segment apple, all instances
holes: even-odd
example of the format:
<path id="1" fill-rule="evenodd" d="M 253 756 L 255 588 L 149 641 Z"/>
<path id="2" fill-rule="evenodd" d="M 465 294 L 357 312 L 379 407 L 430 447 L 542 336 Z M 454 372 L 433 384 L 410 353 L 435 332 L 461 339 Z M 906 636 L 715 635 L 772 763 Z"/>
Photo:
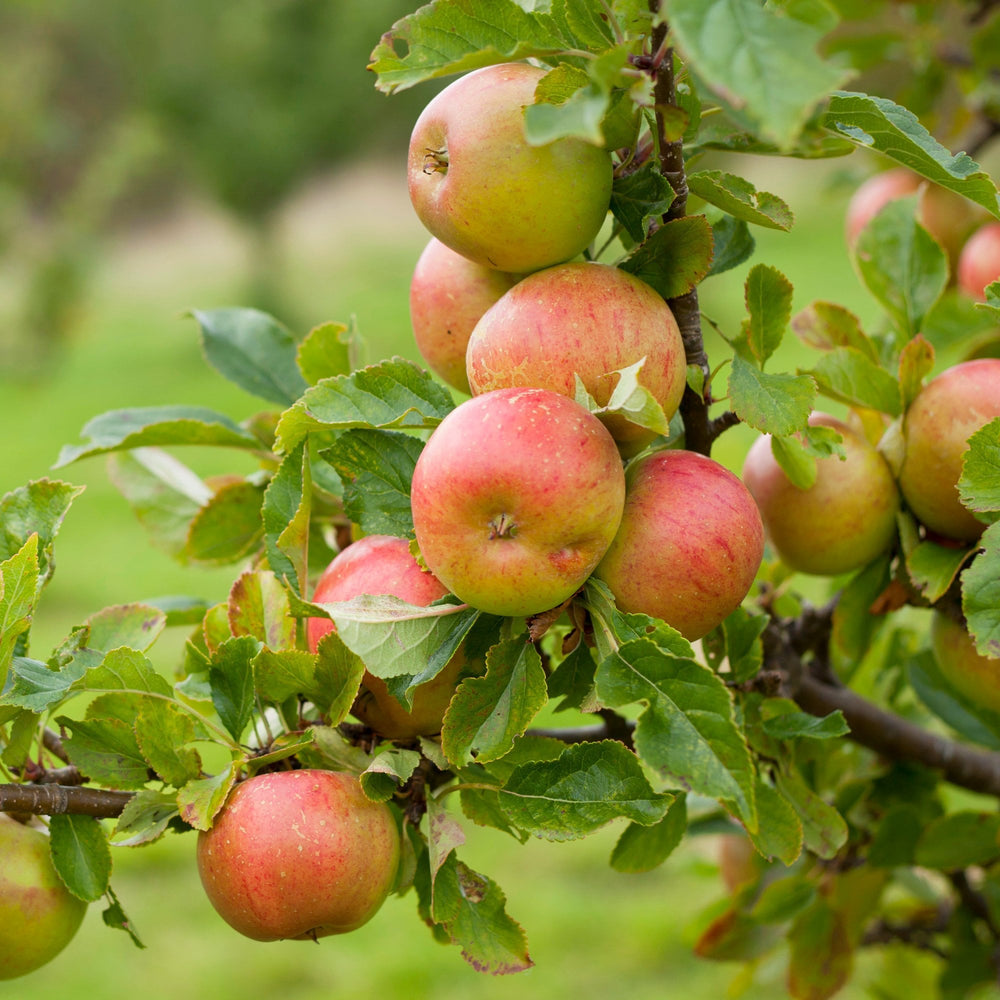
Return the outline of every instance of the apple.
<path id="1" fill-rule="evenodd" d="M 958 263 L 958 287 L 970 297 L 980 300 L 985 300 L 985 287 L 1000 278 L 1000 223 L 990 223 L 980 227 L 971 235 L 962 248 Z"/>
<path id="2" fill-rule="evenodd" d="M 919 391 L 903 418 L 903 459 L 898 478 L 903 497 L 915 517 L 932 532 L 957 541 L 975 541 L 986 526 L 961 504 L 957 487 L 969 436 L 1000 414 L 1000 358 L 980 358 L 959 363 L 942 372 Z"/>
<path id="3" fill-rule="evenodd" d="M 609 586 L 621 611 L 659 617 L 692 641 L 703 637 L 740 605 L 753 583 L 763 555 L 763 526 L 756 504 L 738 477 L 713 459 L 685 450 L 664 450 L 639 459 L 628 470 L 625 508 L 620 527 L 594 575 Z"/>
<path id="4" fill-rule="evenodd" d="M 621 520 L 625 492 L 624 473 L 616 443 L 599 419 L 571 398 L 540 388 L 496 389 L 463 402 L 433 431 L 416 464 L 411 486 L 411 503 L 416 539 L 426 565 L 460 600 L 489 613 L 504 616 L 529 616 L 558 606 L 580 588 L 604 554 Z"/>
<path id="5" fill-rule="evenodd" d="M 0 980 L 13 979 L 35 971 L 53 959 L 75 937 L 88 905 L 70 893 L 59 877 L 52 863 L 48 834 L 36 825 L 22 823 L 6 814 L 0 812 Z"/>
<path id="6" fill-rule="evenodd" d="M 935 611 L 932 616 L 930 635 L 932 649 L 940 672 L 955 689 L 973 703 L 1000 713 L 1000 659 L 983 656 L 976 650 L 974 640 L 964 626 L 948 615 L 940 611 Z"/>
<path id="7" fill-rule="evenodd" d="M 409 299 L 411 322 L 417 347 L 430 369 L 451 387 L 467 394 L 471 394 L 466 371 L 466 349 L 473 329 L 485 311 L 516 283 L 518 277 L 474 262 L 452 250 L 433 237 L 419 256 L 410 284 Z"/>
<path id="8" fill-rule="evenodd" d="M 918 207 L 918 221 L 947 253 L 952 275 L 956 272 L 962 247 L 971 232 L 982 220 L 983 212 L 962 196 L 930 182 L 905 168 L 892 168 L 871 176 L 858 187 L 848 204 L 845 227 L 848 246 L 853 246 L 861 232 L 886 204 L 898 198 L 919 194 Z"/>
<path id="9" fill-rule="evenodd" d="M 408 189 L 415 212 L 429 232 L 455 251 L 479 263 L 505 272 L 528 273 L 575 257 L 595 238 L 609 212 L 613 166 L 608 151 L 578 138 L 562 138 L 541 146 L 531 146 L 524 135 L 524 108 L 534 103 L 535 88 L 546 71 L 524 63 L 507 63 L 474 70 L 451 83 L 428 103 L 414 125 L 408 152 Z"/>
<path id="10" fill-rule="evenodd" d="M 468 379 L 473 395 L 498 388 L 533 386 L 574 396 L 576 374 L 600 406 L 606 405 L 618 379 L 610 374 L 645 359 L 638 380 L 662 406 L 668 419 L 676 412 L 686 384 L 686 358 L 680 331 L 669 306 L 654 289 L 638 278 L 614 266 L 592 262 L 572 262 L 545 269 L 522 279 L 486 311 L 471 334 L 466 357 Z M 601 417 L 617 442 L 638 450 L 655 435 L 620 415 Z"/>
<path id="11" fill-rule="evenodd" d="M 769 434 L 758 437 L 747 453 L 741 474 L 760 509 L 770 543 L 784 563 L 795 571 L 817 575 L 833 575 L 855 571 L 891 548 L 896 535 L 896 517 L 900 504 L 899 492 L 888 463 L 862 431 L 826 413 L 813 412 L 808 423 L 834 429 L 841 435 L 845 458 L 834 455 L 817 459 L 817 479 L 811 488 L 801 489 L 790 481 L 774 457 Z"/>
<path id="12" fill-rule="evenodd" d="M 357 929 L 374 915 L 393 888 L 400 856 L 400 840 L 397 824 L 388 805 L 367 800 L 355 775 L 341 772 L 307 769 L 258 774 L 235 786 L 210 829 L 199 833 L 196 852 L 200 880 L 213 907 L 232 928 L 255 940 L 312 939 Z"/>
<path id="13" fill-rule="evenodd" d="M 415 605 L 426 606 L 446 595 L 449 591 L 435 576 L 418 565 L 405 539 L 384 535 L 366 535 L 342 550 L 321 574 L 312 599 L 319 603 L 343 601 L 362 594 L 389 594 Z M 385 681 L 366 672 L 351 713 L 386 739 L 407 739 L 440 732 L 444 715 L 457 685 L 463 677 L 484 672 L 485 663 L 470 663 L 461 647 L 440 672 L 415 690 L 411 709 L 407 710 L 390 692 Z M 321 638 L 334 628 L 334 623 L 327 618 L 314 617 L 307 620 L 307 632 L 310 649 L 315 652 Z"/>

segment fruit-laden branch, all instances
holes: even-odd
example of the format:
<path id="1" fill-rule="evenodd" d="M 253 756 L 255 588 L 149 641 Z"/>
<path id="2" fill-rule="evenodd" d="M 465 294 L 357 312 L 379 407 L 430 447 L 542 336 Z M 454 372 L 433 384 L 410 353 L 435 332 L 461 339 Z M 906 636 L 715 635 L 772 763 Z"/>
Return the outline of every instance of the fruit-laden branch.
<path id="1" fill-rule="evenodd" d="M 676 195 L 662 221 L 667 222 L 681 218 L 686 214 L 688 191 L 681 139 L 668 141 L 663 109 L 677 106 L 673 49 L 665 45 L 669 26 L 662 22 L 653 30 L 652 50 L 656 55 L 652 69 L 654 76 L 654 99 L 657 127 L 660 139 L 660 168 Z M 687 364 L 701 369 L 707 386 L 710 369 L 703 341 L 698 293 L 697 286 L 685 294 L 668 301 L 679 327 L 685 348 Z M 708 403 L 703 393 L 696 392 L 688 385 L 681 400 L 680 411 L 685 429 L 685 449 L 709 455 L 713 438 L 708 415 Z M 654 13 L 660 8 L 659 0 L 650 0 L 650 8 Z"/>
<path id="2" fill-rule="evenodd" d="M 129 792 L 45 783 L 41 784 L 21 784 L 0 784 L 0 812 L 12 812 L 36 815 L 79 814 L 105 818 L 117 818 L 133 795 Z"/>
<path id="3" fill-rule="evenodd" d="M 978 750 L 928 731 L 891 712 L 882 709 L 839 682 L 828 669 L 822 651 L 827 647 L 833 603 L 822 609 L 808 609 L 799 619 L 784 622 L 773 619 L 765 633 L 765 664 L 756 681 L 761 686 L 776 675 L 781 679 L 780 693 L 793 698 L 802 709 L 820 718 L 840 709 L 850 729 L 849 738 L 889 759 L 916 762 L 938 771 L 951 783 L 974 791 L 1000 797 L 1000 753 Z M 813 652 L 817 658 L 807 665 L 801 658 L 805 652 Z"/>

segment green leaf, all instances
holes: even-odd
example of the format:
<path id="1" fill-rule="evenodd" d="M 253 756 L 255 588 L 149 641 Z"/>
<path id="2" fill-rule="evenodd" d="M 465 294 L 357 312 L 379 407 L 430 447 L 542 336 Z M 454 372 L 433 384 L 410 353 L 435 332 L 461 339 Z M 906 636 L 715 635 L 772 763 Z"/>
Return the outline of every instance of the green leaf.
<path id="1" fill-rule="evenodd" d="M 165 833 L 171 820 L 178 815 L 176 800 L 176 794 L 156 789 L 143 789 L 135 793 L 125 805 L 116 823 L 112 841 L 117 846 L 137 846 L 153 842 Z"/>
<path id="2" fill-rule="evenodd" d="M 89 629 L 87 648 L 108 652 L 122 646 L 138 651 L 144 651 L 150 648 L 163 632 L 167 622 L 167 615 L 159 609 L 144 603 L 109 606 L 88 617 L 84 622 Z"/>
<path id="3" fill-rule="evenodd" d="M 486 674 L 480 677 L 468 677 L 460 683 L 446 713 L 442 730 L 442 748 L 450 763 L 460 766 L 471 761 L 475 749 L 478 762 L 488 762 L 503 756 L 509 751 L 516 736 L 521 735 L 547 700 L 545 673 L 537 650 L 522 636 L 498 644 L 490 649 L 486 657 Z"/>
<path id="4" fill-rule="evenodd" d="M 189 825 L 198 830 L 209 830 L 215 816 L 223 806 L 239 774 L 241 767 L 241 761 L 233 761 L 230 765 L 224 768 L 218 774 L 188 782 L 178 793 L 177 800 L 181 818 Z"/>
<path id="5" fill-rule="evenodd" d="M 821 858 L 833 858 L 845 844 L 849 833 L 847 823 L 837 810 L 809 787 L 798 771 L 791 767 L 786 767 L 776 773 L 777 790 L 797 813 L 802 825 L 802 834 L 804 847 Z"/>
<path id="6" fill-rule="evenodd" d="M 790 995 L 798 1000 L 823 1000 L 836 994 L 849 978 L 853 967 L 853 951 L 843 916 L 832 908 L 824 896 L 818 896 L 811 905 L 797 917 L 788 935 L 790 951 L 787 980 Z"/>
<path id="7" fill-rule="evenodd" d="M 39 588 L 38 534 L 32 534 L 19 551 L 0 564 L 0 690 L 4 690 L 11 662 L 23 636 L 29 631 Z"/>
<path id="8" fill-rule="evenodd" d="M 495 63 L 545 55 L 565 48 L 567 44 L 550 15 L 535 12 L 529 13 L 513 0 L 437 0 L 400 19 L 383 37 L 372 53 L 369 69 L 377 74 L 377 89 L 390 94 L 429 79 L 467 71 Z"/>
<path id="9" fill-rule="evenodd" d="M 908 340 L 920 332 L 926 317 L 947 286 L 949 274 L 946 253 L 918 222 L 914 198 L 899 198 L 888 203 L 862 231 L 857 240 L 855 254 L 857 268 L 867 288 L 889 315 L 904 339 Z"/>
<path id="10" fill-rule="evenodd" d="M 343 376 L 323 380 L 306 391 L 302 398 L 282 414 L 277 426 L 276 449 L 284 454 L 290 452 L 310 433 L 316 431 L 339 431 L 354 428 L 434 428 L 455 406 L 448 390 L 417 365 L 401 358 L 394 358 Z"/>
<path id="11" fill-rule="evenodd" d="M 922 540 L 906 554 L 906 567 L 911 580 L 926 600 L 932 603 L 940 599 L 947 591 L 963 566 L 974 554 L 974 550 L 941 545 L 929 540 Z"/>
<path id="12" fill-rule="evenodd" d="M 223 642 L 212 659 L 209 669 L 209 678 L 213 703 L 223 724 L 235 741 L 239 742 L 250 721 L 253 712 L 255 687 L 252 663 L 259 649 L 259 643 L 255 638 L 246 635 L 229 639 Z"/>
<path id="13" fill-rule="evenodd" d="M 900 353 L 898 374 L 901 408 L 904 413 L 916 397 L 922 387 L 924 378 L 930 374 L 934 366 L 935 353 L 933 345 L 922 334 L 918 334 L 907 342 Z"/>
<path id="14" fill-rule="evenodd" d="M 186 745 L 199 736 L 199 729 L 193 716 L 179 707 L 176 703 L 155 699 L 144 699 L 135 720 L 135 732 L 138 746 L 151 769 L 167 783 L 179 788 L 189 780 L 198 778 L 203 770 L 198 752 Z"/>
<path id="15" fill-rule="evenodd" d="M 745 302 L 750 317 L 745 329 L 747 347 L 760 368 L 780 345 L 790 320 L 793 290 L 791 283 L 779 270 L 759 263 L 750 270 L 744 286 Z"/>
<path id="16" fill-rule="evenodd" d="M 222 308 L 209 311 L 194 310 L 191 314 L 200 324 L 203 349 L 207 361 L 223 376 L 250 394 L 285 407 L 294 402 L 308 387 L 296 363 L 297 341 L 287 329 L 271 316 L 254 309 L 244 308 Z"/>
<path id="17" fill-rule="evenodd" d="M 877 347 L 865 333 L 857 316 L 846 308 L 835 303 L 817 300 L 813 302 L 794 316 L 791 322 L 792 329 L 803 343 L 817 350 L 827 351 L 841 347 L 852 348 L 874 363 L 879 363 L 880 359 Z"/>
<path id="18" fill-rule="evenodd" d="M 608 374 L 619 376 L 606 405 L 600 407 L 587 391 L 578 375 L 574 375 L 576 387 L 575 399 L 598 417 L 621 417 L 633 425 L 667 436 L 670 431 L 670 422 L 659 402 L 639 380 L 646 359 L 644 357 L 632 365 Z"/>
<path id="19" fill-rule="evenodd" d="M 423 441 L 403 432 L 355 428 L 340 435 L 331 447 L 320 453 L 334 468 L 344 484 L 344 506 L 346 515 L 367 534 L 388 534 L 405 537 L 412 533 L 413 523 L 410 502 L 410 486 L 415 465 L 423 447 Z"/>
<path id="20" fill-rule="evenodd" d="M 605 81 L 590 78 L 587 73 L 567 64 L 560 64 L 538 83 L 535 94 L 536 103 L 525 108 L 524 119 L 525 136 L 529 144 L 539 146 L 564 138 L 577 138 L 598 146 L 604 146 L 603 120 L 611 102 L 611 88 Z M 627 49 L 617 51 L 615 60 L 622 68 L 628 55 Z"/>
<path id="21" fill-rule="evenodd" d="M 653 792 L 635 755 L 619 742 L 607 741 L 570 745 L 557 760 L 524 764 L 514 770 L 499 793 L 500 804 L 512 824 L 537 836 L 554 841 L 579 839 L 620 817 L 648 826 L 661 821 L 674 796 Z"/>
<path id="22" fill-rule="evenodd" d="M 790 707 L 783 707 L 781 711 L 763 719 L 763 727 L 766 733 L 773 738 L 783 740 L 799 739 L 803 738 L 824 740 L 838 738 L 848 734 L 850 729 L 841 711 L 837 710 L 823 717 L 817 717 L 808 713 L 796 710 L 793 702 Z M 784 699 L 770 699 L 764 703 L 765 710 L 775 702 Z"/>
<path id="23" fill-rule="evenodd" d="M 113 648 L 105 655 L 99 664 L 90 669 L 76 686 L 80 690 L 93 692 L 100 691 L 126 691 L 170 697 L 172 692 L 169 682 L 157 672 L 150 661 L 140 651 L 129 648 Z"/>
<path id="24" fill-rule="evenodd" d="M 260 513 L 263 528 L 265 549 L 268 564 L 278 579 L 292 588 L 295 593 L 301 595 L 306 590 L 309 564 L 309 535 L 311 507 L 311 485 L 310 466 L 304 442 L 283 457 L 264 494 Z"/>
<path id="25" fill-rule="evenodd" d="M 968 447 L 963 457 L 962 473 L 958 483 L 958 490 L 963 504 L 979 516 L 981 520 L 992 522 L 1000 517 L 1000 450 L 1000 418 L 996 418 L 974 433 L 968 438 Z"/>
<path id="26" fill-rule="evenodd" d="M 854 92 L 839 92 L 832 95 L 823 120 L 825 126 L 857 144 L 881 152 L 926 178 L 975 202 L 996 217 L 1000 217 L 1000 197 L 990 176 L 964 152 L 953 155 L 935 139 L 911 112 L 888 99 Z"/>
<path id="27" fill-rule="evenodd" d="M 812 376 L 765 373 L 735 354 L 729 378 L 728 384 L 731 407 L 743 421 L 759 431 L 776 435 L 789 435 L 805 427 L 816 396 L 816 383 Z"/>
<path id="28" fill-rule="evenodd" d="M 106 894 L 110 904 L 101 912 L 102 921 L 108 928 L 121 930 L 128 934 L 134 945 L 142 950 L 146 947 L 138 935 L 132 922 L 125 912 L 113 890 L 109 884 Z"/>
<path id="29" fill-rule="evenodd" d="M 316 690 L 306 689 L 303 693 L 310 697 L 331 725 L 338 725 L 348 714 L 358 691 L 365 669 L 363 661 L 348 649 L 336 632 L 331 632 L 321 639 L 317 649 Z"/>
<path id="30" fill-rule="evenodd" d="M 417 751 L 393 747 L 379 752 L 359 777 L 362 790 L 368 799 L 378 802 L 388 801 L 394 794 L 410 777 L 420 764 L 421 756 Z"/>
<path id="31" fill-rule="evenodd" d="M 63 741 L 69 760 L 91 779 L 110 788 L 125 789 L 140 789 L 149 779 L 147 763 L 138 746 L 132 726 L 118 718 L 91 718 L 83 721 L 60 716 L 55 720 L 72 731 L 72 735 Z"/>
<path id="32" fill-rule="evenodd" d="M 610 864 L 614 870 L 625 873 L 639 873 L 653 870 L 665 861 L 681 842 L 686 831 L 687 819 L 686 797 L 678 794 L 661 820 L 651 825 L 632 822 L 625 829 L 616 843 L 611 855 Z"/>
<path id="33" fill-rule="evenodd" d="M 899 382 L 879 364 L 871 360 L 862 352 L 852 347 L 836 347 L 823 354 L 807 373 L 814 378 L 821 394 L 852 406 L 866 407 L 894 416 L 899 416 L 901 412 L 901 398 Z"/>
<path id="34" fill-rule="evenodd" d="M 228 621 L 232 636 L 251 636 L 273 650 L 294 646 L 296 631 L 295 620 L 291 612 L 289 597 L 281 583 L 273 573 L 267 570 L 247 570 L 237 579 L 230 591 L 228 603 Z"/>
<path id="35" fill-rule="evenodd" d="M 706 277 L 716 275 L 739 266 L 752 256 L 756 248 L 756 243 L 747 224 L 728 215 L 723 215 L 711 224 L 713 245 L 712 263 Z"/>
<path id="36" fill-rule="evenodd" d="M 735 810 L 748 827 L 755 830 L 757 823 L 754 796 L 754 767 L 744 738 L 736 724 L 731 696 L 722 679 L 695 660 L 671 655 L 649 638 L 628 640 L 597 666 L 597 693 L 606 706 L 618 708 L 641 702 L 647 706 L 638 719 L 633 743 L 642 761 L 683 788 L 720 800 Z"/>
<path id="37" fill-rule="evenodd" d="M 72 502 L 85 488 L 60 481 L 44 478 L 30 482 L 7 493 L 0 497 L 0 562 L 9 559 L 21 550 L 32 534 L 38 534 L 39 589 L 47 582 L 54 570 L 52 559 L 53 543 Z"/>
<path id="38" fill-rule="evenodd" d="M 763 650 L 762 635 L 769 622 L 768 616 L 764 614 L 752 614 L 740 606 L 703 639 L 703 647 L 713 668 L 717 670 L 724 660 L 728 661 L 727 681 L 736 684 L 748 680 L 756 675 L 763 661 Z"/>
<path id="39" fill-rule="evenodd" d="M 728 213 L 731 217 L 768 228 L 789 231 L 793 225 L 794 217 L 788 205 L 780 198 L 767 192 L 758 191 L 750 181 L 736 175 L 717 170 L 708 170 L 689 173 L 687 179 L 689 190 L 695 195 Z"/>
<path id="40" fill-rule="evenodd" d="M 8 683 L 0 699 L 0 704 L 40 713 L 53 707 L 63 700 L 87 669 L 88 663 L 82 659 L 72 659 L 61 670 L 54 670 L 37 660 L 15 656 L 10 663 Z"/>
<path id="41" fill-rule="evenodd" d="M 108 458 L 108 474 L 113 484 L 125 498 L 154 543 L 178 560 L 185 561 L 189 528 L 203 506 L 212 499 L 212 491 L 191 469 L 162 449 L 149 447 L 141 447 L 113 454 Z"/>
<path id="42" fill-rule="evenodd" d="M 461 863 L 452 852 L 436 874 L 433 891 L 433 920 L 444 928 L 451 941 L 459 946 L 466 961 L 479 971 L 501 974 L 523 971 L 532 965 L 523 929 L 505 913 L 506 897 L 494 881 Z"/>
<path id="43" fill-rule="evenodd" d="M 57 872 L 69 891 L 78 898 L 91 903 L 104 895 L 109 885 L 112 866 L 111 854 L 106 837 L 98 820 L 93 816 L 61 814 L 50 817 L 50 842 L 52 859 Z"/>
<path id="44" fill-rule="evenodd" d="M 85 443 L 77 445 L 65 445 L 60 452 L 54 467 L 61 467 L 80 459 L 100 454 L 146 446 L 187 445 L 211 445 L 256 450 L 262 446 L 257 438 L 240 427 L 229 418 L 207 408 L 190 406 L 134 407 L 110 411 L 93 418 L 80 430 Z"/>
<path id="45" fill-rule="evenodd" d="M 785 15 L 774 6 L 762 6 L 754 0 L 671 0 L 668 14 L 671 30 L 687 65 L 717 95 L 751 119 L 760 135 L 787 151 L 793 146 L 817 103 L 846 79 L 845 69 L 824 61 L 816 51 L 824 31 L 812 25 Z"/>
<path id="46" fill-rule="evenodd" d="M 640 278 L 652 287 L 666 300 L 682 296 L 694 288 L 708 273 L 712 262 L 713 246 L 712 230 L 704 215 L 691 215 L 663 224 L 629 256 L 619 263 L 620 268 Z"/>
<path id="47" fill-rule="evenodd" d="M 593 691 L 596 668 L 596 663 L 586 642 L 581 640 L 549 675 L 547 683 L 549 699 L 563 698 L 555 710 L 556 712 L 572 709 L 581 709 L 586 701 L 590 699 Z"/>
<path id="48" fill-rule="evenodd" d="M 988 527 L 981 538 L 982 550 L 961 576 L 962 594 L 962 606 L 969 631 L 975 640 L 976 648 L 980 655 L 1000 658 L 1000 527 L 998 522 Z"/>
<path id="49" fill-rule="evenodd" d="M 787 866 L 793 864 L 802 852 L 804 837 L 803 825 L 794 808 L 781 793 L 765 780 L 759 778 L 756 785 L 756 802 L 759 815 L 758 830 L 748 832 L 756 850 L 767 859 L 777 859 Z"/>
<path id="50" fill-rule="evenodd" d="M 615 219 L 623 226 L 630 237 L 637 244 L 642 243 L 649 234 L 650 222 L 660 218 L 667 212 L 675 197 L 675 193 L 653 159 L 646 161 L 636 172 L 614 179 L 610 207 Z"/>
<path id="51" fill-rule="evenodd" d="M 853 575 L 843 589 L 833 612 L 830 646 L 831 659 L 840 676 L 848 680 L 873 644 L 876 636 L 886 625 L 886 615 L 873 613 L 872 608 L 876 600 L 889 584 L 891 559 L 887 557 L 874 561 L 857 573 Z"/>
<path id="52" fill-rule="evenodd" d="M 971 865 L 986 865 L 1000 857 L 1000 816 L 994 812 L 978 812 L 970 810 L 964 810 L 943 816 L 931 822 L 924 830 L 916 844 L 915 859 L 917 864 L 930 868 L 944 870 L 964 869 Z"/>
<path id="53" fill-rule="evenodd" d="M 348 375 L 354 367 L 353 356 L 356 351 L 356 342 L 352 331 L 344 324 L 330 321 L 319 325 L 311 330 L 298 346 L 296 359 L 299 370 L 307 383 L 313 385 L 326 378 Z"/>
<path id="54" fill-rule="evenodd" d="M 181 554 L 183 560 L 205 565 L 226 565 L 247 558 L 258 549 L 263 532 L 261 513 L 264 492 L 261 487 L 245 480 L 240 480 L 222 485 L 200 509 L 190 523 L 187 540 Z"/>

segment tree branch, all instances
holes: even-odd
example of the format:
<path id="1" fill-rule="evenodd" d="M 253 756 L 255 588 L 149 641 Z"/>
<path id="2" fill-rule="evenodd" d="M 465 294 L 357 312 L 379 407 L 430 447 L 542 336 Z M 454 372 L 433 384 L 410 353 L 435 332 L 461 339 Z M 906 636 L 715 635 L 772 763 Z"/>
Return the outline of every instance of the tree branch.
<path id="1" fill-rule="evenodd" d="M 13 812 L 37 815 L 77 814 L 106 818 L 117 818 L 132 797 L 130 792 L 53 784 L 0 784 L 0 812 Z"/>

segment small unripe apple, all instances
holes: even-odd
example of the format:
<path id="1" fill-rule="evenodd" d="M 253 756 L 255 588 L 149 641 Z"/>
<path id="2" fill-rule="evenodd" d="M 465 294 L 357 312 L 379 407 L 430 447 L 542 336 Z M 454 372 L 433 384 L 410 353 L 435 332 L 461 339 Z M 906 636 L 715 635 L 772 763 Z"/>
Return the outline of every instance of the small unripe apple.
<path id="1" fill-rule="evenodd" d="M 75 937 L 88 905 L 70 893 L 59 877 L 52 863 L 48 835 L 36 826 L 22 823 L 0 812 L 0 980 L 13 979 L 35 971 L 53 959 Z"/>
<path id="2" fill-rule="evenodd" d="M 308 769 L 259 774 L 237 785 L 209 830 L 198 833 L 197 866 L 206 895 L 220 916 L 237 931 L 255 940 L 312 939 L 357 929 L 376 913 L 394 886 L 400 853 L 399 830 L 388 805 L 367 800 L 356 777 L 347 773 Z"/>
<path id="3" fill-rule="evenodd" d="M 986 526 L 962 505 L 957 487 L 969 437 L 1000 414 L 1000 358 L 981 358 L 960 363 L 945 370 L 925 385 L 910 405 L 903 419 L 903 459 L 898 478 L 903 497 L 914 516 L 932 532 L 957 541 L 975 541 Z"/>
<path id="4" fill-rule="evenodd" d="M 524 108 L 534 103 L 535 88 L 546 71 L 524 63 L 507 63 L 478 69 L 457 79 L 434 97 L 419 116 L 410 139 L 408 159 L 408 189 L 416 213 L 429 232 L 457 252 L 481 264 L 511 273 L 528 273 L 575 257 L 594 239 L 603 224 L 609 208 L 612 182 L 612 163 L 608 151 L 578 138 L 562 138 L 541 146 L 529 145 L 524 132 Z"/>
<path id="5" fill-rule="evenodd" d="M 469 260 L 432 237 L 419 257 L 411 281 L 409 293 L 410 316 L 417 348 L 430 369 L 452 387 L 466 394 L 471 394 L 466 371 L 466 349 L 473 329 L 485 311 L 516 283 L 517 277 Z"/>
<path id="6" fill-rule="evenodd" d="M 612 374 L 645 359 L 638 380 L 662 406 L 668 420 L 677 409 L 686 383 L 686 358 L 680 331 L 669 306 L 655 290 L 638 278 L 614 266 L 591 262 L 573 262 L 548 268 L 528 276 L 503 295 L 479 320 L 470 338 L 466 358 L 468 378 L 473 394 L 500 388 L 533 386 L 574 396 L 576 374 L 599 405 L 605 406 L 618 380 Z M 619 444 L 643 446 L 654 434 L 616 414 L 601 418 Z"/>
<path id="7" fill-rule="evenodd" d="M 989 223 L 976 230 L 964 244 L 958 262 L 958 284 L 960 289 L 968 295 L 979 300 L 984 300 L 986 286 L 1000 278 L 1000 223 Z"/>
<path id="8" fill-rule="evenodd" d="M 834 455 L 818 459 L 815 485 L 803 490 L 790 481 L 773 455 L 770 435 L 762 435 L 750 447 L 743 466 L 743 479 L 760 508 L 770 543 L 785 564 L 799 572 L 818 575 L 833 575 L 854 571 L 890 549 L 896 535 L 896 516 L 900 503 L 899 492 L 888 463 L 864 434 L 828 414 L 812 413 L 809 424 L 834 429 L 841 435 L 845 458 Z"/>
<path id="9" fill-rule="evenodd" d="M 314 602 L 329 603 L 348 600 L 361 594 L 390 595 L 417 606 L 426 606 L 446 595 L 449 591 L 431 572 L 422 569 L 415 560 L 405 539 L 386 535 L 367 535 L 348 546 L 333 559 L 321 575 L 313 595 Z M 462 646 L 435 677 L 415 689 L 411 709 L 407 710 L 390 692 L 385 681 L 366 671 L 352 713 L 386 739 L 406 739 L 440 732 L 444 715 L 457 685 L 463 677 L 482 673 L 486 665 L 481 662 L 470 662 Z M 306 621 L 310 650 L 315 651 L 321 638 L 335 627 L 330 619 L 314 617 Z M 414 663 L 414 673 L 423 665 Z"/>
<path id="10" fill-rule="evenodd" d="M 973 639 L 964 626 L 943 612 L 935 611 L 932 617 L 930 636 L 932 649 L 940 672 L 952 686 L 974 704 L 1000 712 L 1000 659 L 986 657 L 978 653 Z"/>
<path id="11" fill-rule="evenodd" d="M 581 587 L 607 549 L 621 519 L 625 491 L 623 466 L 615 442 L 602 423 L 573 399 L 541 388 L 488 391 L 461 404 L 433 431 L 416 464 L 411 486 L 411 504 L 416 538 L 426 565 L 460 600 L 489 613 L 505 616 L 528 616 L 556 607 Z"/>
<path id="12" fill-rule="evenodd" d="M 594 574 L 610 587 L 619 609 L 627 613 L 641 613 L 664 620 L 690 640 L 700 639 L 738 607 L 751 588 L 763 554 L 763 528 L 756 504 L 739 478 L 716 461 L 694 452 L 668 449 L 642 458 L 629 469 L 625 507 L 619 530 Z"/>
<path id="13" fill-rule="evenodd" d="M 983 212 L 964 197 L 928 181 L 905 168 L 892 168 L 871 176 L 858 187 L 849 202 L 846 215 L 846 238 L 849 246 L 853 246 L 862 230 L 887 203 L 899 198 L 919 194 L 917 217 L 920 223 L 947 253 L 952 274 L 956 271 L 962 247 L 971 232 L 983 219 Z"/>

